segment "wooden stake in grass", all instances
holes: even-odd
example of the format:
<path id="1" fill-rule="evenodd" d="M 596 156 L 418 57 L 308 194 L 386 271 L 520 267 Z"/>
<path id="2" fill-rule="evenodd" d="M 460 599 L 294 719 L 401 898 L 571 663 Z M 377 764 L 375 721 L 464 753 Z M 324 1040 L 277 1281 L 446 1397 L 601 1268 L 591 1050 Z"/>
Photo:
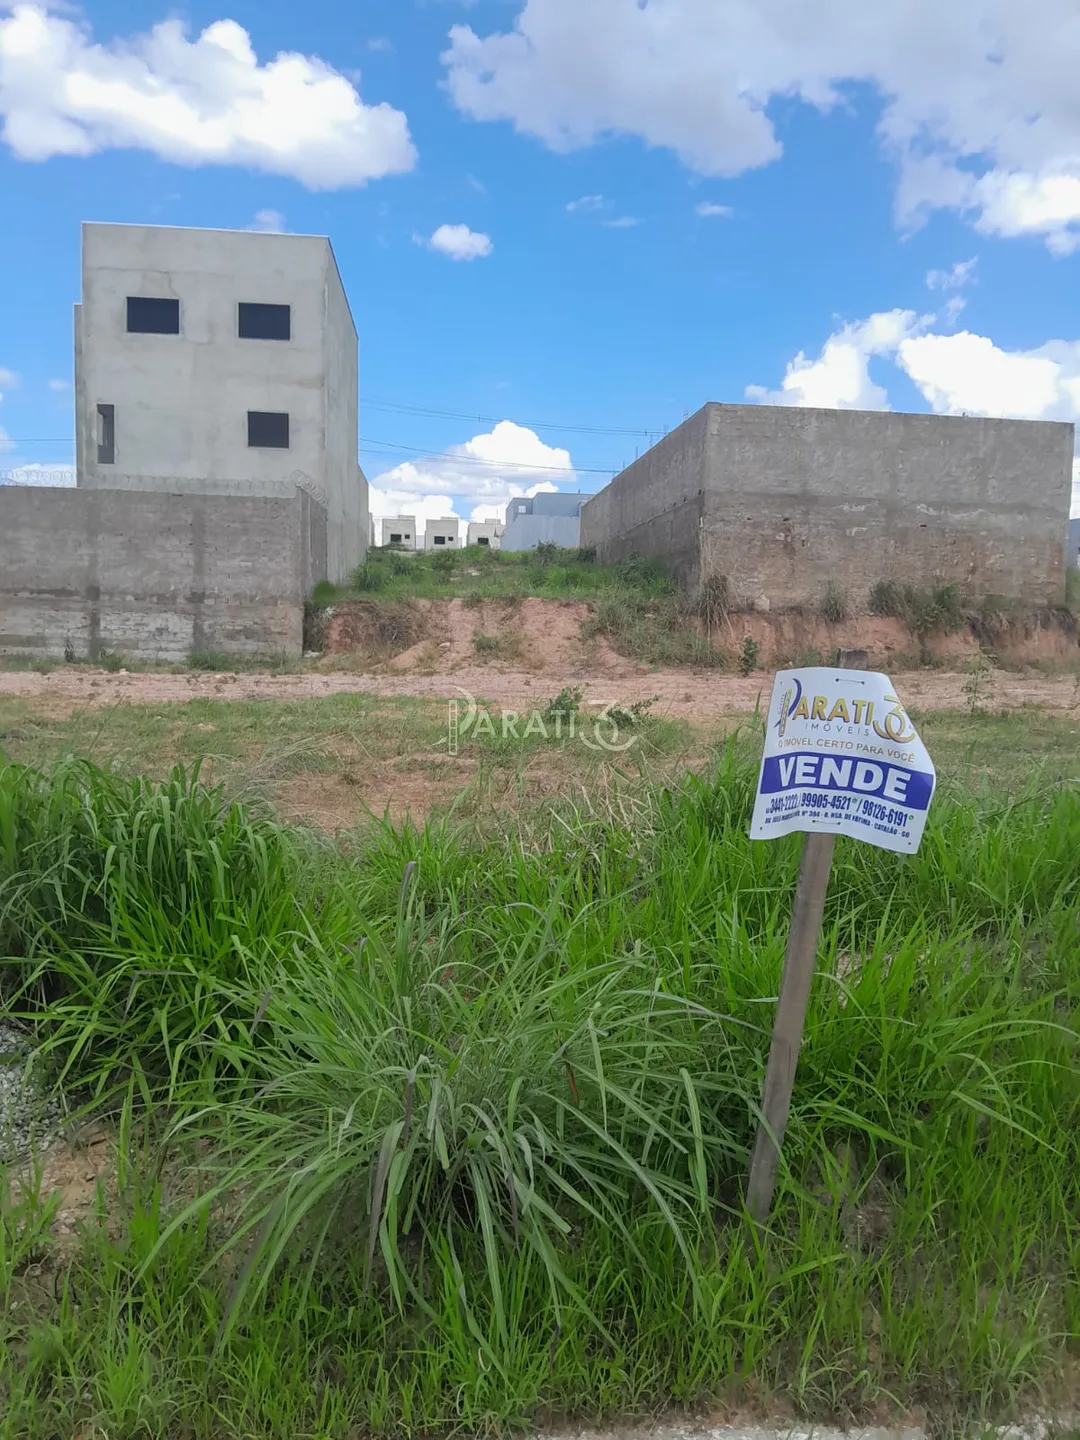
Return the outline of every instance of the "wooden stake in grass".
<path id="1" fill-rule="evenodd" d="M 762 1114 L 753 1151 L 746 1194 L 746 1207 L 753 1221 L 761 1227 L 769 1217 L 790 1106 L 813 975 L 836 839 L 832 834 L 810 833 L 805 838 L 762 1098 Z M 848 669 L 865 669 L 867 657 L 864 650 L 838 650 L 835 665 Z"/>

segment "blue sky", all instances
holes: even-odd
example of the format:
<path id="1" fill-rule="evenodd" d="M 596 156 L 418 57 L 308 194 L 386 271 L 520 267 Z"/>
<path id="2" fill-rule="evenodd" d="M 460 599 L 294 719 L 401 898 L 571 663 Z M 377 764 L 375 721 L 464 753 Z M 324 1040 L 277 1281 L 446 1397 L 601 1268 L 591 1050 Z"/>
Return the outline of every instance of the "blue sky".
<path id="1" fill-rule="evenodd" d="M 592 490 L 706 399 L 1080 419 L 1080 9 L 1067 0 L 731 0 L 367 0 L 349 9 L 329 0 L 204 0 L 177 10 L 149 0 L 106 0 L 83 7 L 0 6 L 0 470 L 24 479 L 72 465 L 71 308 L 79 293 L 79 223 L 85 219 L 327 233 L 332 239 L 360 333 L 361 458 L 379 509 L 479 515 L 538 484 Z"/>

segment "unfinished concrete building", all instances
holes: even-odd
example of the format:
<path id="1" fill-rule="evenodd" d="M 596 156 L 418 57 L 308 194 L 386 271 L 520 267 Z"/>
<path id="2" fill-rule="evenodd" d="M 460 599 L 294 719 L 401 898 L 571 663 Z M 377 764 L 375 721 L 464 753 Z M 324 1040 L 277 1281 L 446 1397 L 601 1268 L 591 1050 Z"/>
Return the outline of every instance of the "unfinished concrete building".
<path id="1" fill-rule="evenodd" d="M 0 653 L 96 659 L 105 653 L 177 660 L 196 652 L 299 656 L 302 647 L 304 602 L 320 579 L 343 580 L 366 553 L 369 535 L 368 488 L 357 459 L 357 337 L 329 241 L 321 237 L 92 224 L 83 227 L 82 301 L 75 308 L 76 491 L 33 486 L 0 488 Z"/>
<path id="2" fill-rule="evenodd" d="M 330 243 L 325 237 L 89 223 L 82 230 L 82 300 L 75 310 L 76 470 L 80 488 L 290 498 L 297 488 L 306 490 L 327 508 L 328 578 L 341 581 L 365 555 L 369 533 L 368 488 L 358 463 L 358 339 Z"/>
<path id="3" fill-rule="evenodd" d="M 970 595 L 1002 594 L 1041 604 L 1060 604 L 1064 598 L 1065 549 L 1074 437 L 1072 424 L 926 415 L 739 405 L 708 404 L 610 482 L 582 509 L 581 542 L 606 562 L 636 555 L 664 557 L 691 588 L 706 574 L 725 577 L 733 602 L 761 607 L 814 603 L 830 585 L 845 591 L 855 605 L 865 605 L 870 588 L 881 579 L 921 585 L 954 582 Z"/>

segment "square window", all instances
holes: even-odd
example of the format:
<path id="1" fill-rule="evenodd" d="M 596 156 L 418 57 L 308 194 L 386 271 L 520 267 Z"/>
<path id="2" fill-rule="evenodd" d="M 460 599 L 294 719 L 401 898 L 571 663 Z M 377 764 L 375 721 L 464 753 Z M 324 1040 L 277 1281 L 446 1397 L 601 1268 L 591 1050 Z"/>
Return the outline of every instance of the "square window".
<path id="1" fill-rule="evenodd" d="M 179 301 L 175 299 L 129 296 L 127 300 L 127 333 L 180 334 Z"/>
<path id="2" fill-rule="evenodd" d="M 253 448 L 275 448 L 288 449 L 290 445 L 289 422 L 289 413 L 248 411 L 247 415 L 248 431 L 248 447 Z"/>
<path id="3" fill-rule="evenodd" d="M 478 545 L 482 547 L 488 547 L 490 543 L 489 537 L 484 536 L 480 536 L 477 540 Z"/>
<path id="4" fill-rule="evenodd" d="M 240 302 L 238 308 L 238 333 L 240 338 L 245 338 L 287 341 L 291 340 L 291 309 L 290 305 L 248 302 Z"/>
<path id="5" fill-rule="evenodd" d="M 439 535 L 433 536 L 434 545 L 438 546 L 446 544 L 446 537 Z"/>
<path id="6" fill-rule="evenodd" d="M 390 543 L 401 543 L 402 539 L 402 535 L 399 533 L 391 533 L 390 538 Z"/>
<path id="7" fill-rule="evenodd" d="M 114 406 L 110 404 L 97 404 L 97 464 L 115 464 L 115 421 Z"/>

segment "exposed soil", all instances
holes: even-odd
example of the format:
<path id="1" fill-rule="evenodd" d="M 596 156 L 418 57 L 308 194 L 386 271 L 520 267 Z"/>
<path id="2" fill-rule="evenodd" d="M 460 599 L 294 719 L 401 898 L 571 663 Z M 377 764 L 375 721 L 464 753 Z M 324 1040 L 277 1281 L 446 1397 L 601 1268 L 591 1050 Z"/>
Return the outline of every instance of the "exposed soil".
<path id="1" fill-rule="evenodd" d="M 704 725 L 726 715 L 750 712 L 771 692 L 771 673 L 761 670 L 747 678 L 693 670 L 652 670 L 624 661 L 599 674 L 584 660 L 572 669 L 536 672 L 510 666 L 472 663 L 440 674 L 355 674 L 336 672 L 289 675 L 206 673 L 186 675 L 154 673 L 108 673 L 84 667 L 48 672 L 0 672 L 0 695 L 26 698 L 43 715 L 62 719 L 77 711 L 125 704 L 158 705 L 195 699 L 296 701 L 342 693 L 447 700 L 464 692 L 497 705 L 523 707 L 545 701 L 566 685 L 579 685 L 587 705 L 627 704 L 656 697 L 653 713 Z M 987 704 L 998 711 L 1031 705 L 1053 712 L 1080 715 L 1080 684 L 1075 676 L 997 672 Z M 964 709 L 964 673 L 953 670 L 925 670 L 906 673 L 897 685 L 906 705 L 913 710 Z"/>

